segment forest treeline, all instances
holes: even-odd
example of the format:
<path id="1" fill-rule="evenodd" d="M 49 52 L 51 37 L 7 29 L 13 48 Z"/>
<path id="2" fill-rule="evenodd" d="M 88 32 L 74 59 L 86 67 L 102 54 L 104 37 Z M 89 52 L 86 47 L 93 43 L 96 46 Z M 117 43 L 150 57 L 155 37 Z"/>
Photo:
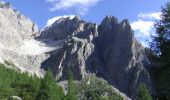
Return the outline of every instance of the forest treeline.
<path id="1" fill-rule="evenodd" d="M 91 78 L 93 78 L 90 84 L 86 84 L 86 79 L 82 80 L 79 84 L 76 84 L 74 80 L 72 71 L 70 70 L 68 73 L 68 80 L 67 89 L 65 92 L 63 89 L 59 84 L 55 77 L 53 75 L 52 70 L 48 69 L 44 77 L 45 78 L 39 78 L 35 75 L 30 75 L 27 73 L 20 73 L 20 72 L 13 69 L 9 69 L 7 68 L 2 64 L 0 64 L 0 100 L 15 100 L 11 97 L 15 96 L 20 98 L 24 100 L 80 100 L 78 99 L 85 100 L 123 100 L 123 98 L 118 94 L 115 91 L 112 87 L 105 82 L 101 80 L 97 79 L 98 78 L 94 76 Z"/>

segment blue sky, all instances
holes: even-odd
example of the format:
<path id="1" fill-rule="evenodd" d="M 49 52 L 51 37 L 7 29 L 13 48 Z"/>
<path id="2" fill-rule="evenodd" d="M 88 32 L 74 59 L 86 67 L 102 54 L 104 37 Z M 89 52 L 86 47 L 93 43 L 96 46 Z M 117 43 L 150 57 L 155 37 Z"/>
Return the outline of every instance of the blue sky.
<path id="1" fill-rule="evenodd" d="M 152 27 L 155 20 L 159 19 L 160 9 L 161 11 L 161 6 L 165 4 L 168 0 L 3 0 L 6 2 L 10 2 L 14 8 L 18 9 L 21 12 L 35 22 L 36 22 L 40 29 L 46 26 L 47 21 L 52 18 L 56 16 L 73 15 L 78 15 L 84 20 L 98 23 L 99 24 L 103 18 L 107 15 L 111 15 L 116 16 L 119 20 L 120 21 L 124 19 L 124 18 L 128 19 L 132 26 L 132 27 L 135 31 L 135 35 L 145 46 L 145 43 L 144 43 L 147 39 L 149 35 L 149 33 L 153 32 L 153 27 Z"/>

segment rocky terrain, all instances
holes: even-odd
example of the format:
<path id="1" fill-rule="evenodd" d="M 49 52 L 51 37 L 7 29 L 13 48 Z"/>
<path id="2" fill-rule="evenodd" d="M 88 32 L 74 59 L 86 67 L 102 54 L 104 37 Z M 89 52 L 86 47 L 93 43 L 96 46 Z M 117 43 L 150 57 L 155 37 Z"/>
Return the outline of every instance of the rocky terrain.
<path id="1" fill-rule="evenodd" d="M 41 31 L 39 31 L 35 23 L 34 23 L 28 18 L 24 16 L 19 12 L 11 8 L 0 8 L 0 62 L 9 65 L 9 63 L 13 65 L 18 69 L 24 72 L 26 71 L 32 74 L 35 74 L 42 77 L 45 71 L 49 68 L 51 68 L 53 72 L 60 81 L 61 82 L 66 80 L 67 73 L 69 69 L 72 69 L 76 80 L 79 81 L 85 77 L 89 77 L 89 81 L 92 73 L 105 80 L 120 91 L 126 94 L 129 98 L 135 99 L 137 95 L 137 89 L 140 83 L 145 83 L 152 92 L 152 82 L 148 71 L 150 66 L 150 63 L 145 53 L 145 48 L 134 38 L 134 34 L 129 23 L 127 19 L 119 22 L 116 17 L 112 16 L 106 16 L 103 20 L 100 25 L 93 23 L 88 22 L 81 20 L 77 15 L 73 18 L 61 18 L 55 21 L 52 25 L 45 28 Z"/>

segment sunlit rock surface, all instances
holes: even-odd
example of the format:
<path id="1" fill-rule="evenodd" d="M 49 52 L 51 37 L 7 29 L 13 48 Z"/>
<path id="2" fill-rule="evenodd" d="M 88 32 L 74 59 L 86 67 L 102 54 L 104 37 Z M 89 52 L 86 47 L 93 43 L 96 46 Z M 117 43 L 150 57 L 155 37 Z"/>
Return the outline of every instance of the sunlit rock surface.
<path id="1" fill-rule="evenodd" d="M 145 53 L 145 48 L 134 38 L 133 31 L 130 25 L 126 19 L 121 22 L 118 22 L 117 18 L 112 16 L 106 16 L 103 20 L 100 25 L 93 23 L 84 21 L 80 19 L 80 17 L 76 16 L 73 18 L 61 18 L 57 20 L 50 26 L 48 26 L 41 31 L 39 31 L 35 23 L 34 23 L 28 18 L 24 16 L 19 12 L 11 8 L 1 8 L 0 11 L 0 62 L 2 63 L 15 65 L 19 69 L 24 72 L 26 71 L 32 74 L 35 74 L 42 77 L 45 71 L 50 67 L 56 76 L 61 82 L 66 80 L 68 69 L 72 69 L 76 80 L 82 80 L 85 76 L 89 76 L 90 73 L 94 73 L 99 77 L 105 79 L 110 84 L 131 98 L 135 99 L 137 95 L 137 89 L 140 83 L 145 83 L 152 91 L 151 83 L 151 79 L 148 70 L 150 63 Z"/>

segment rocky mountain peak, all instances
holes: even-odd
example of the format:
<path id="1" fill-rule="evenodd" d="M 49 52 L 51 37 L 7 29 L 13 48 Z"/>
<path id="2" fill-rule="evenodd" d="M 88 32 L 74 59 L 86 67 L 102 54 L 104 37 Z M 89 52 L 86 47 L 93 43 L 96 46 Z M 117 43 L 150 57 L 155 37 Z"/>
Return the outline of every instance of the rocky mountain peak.
<path id="1" fill-rule="evenodd" d="M 110 84 L 133 99 L 137 98 L 137 89 L 140 83 L 145 83 L 152 91 L 151 83 L 151 79 L 149 73 L 147 69 L 150 65 L 150 64 L 145 53 L 144 47 L 134 38 L 133 31 L 127 19 L 126 19 L 119 23 L 117 18 L 113 16 L 106 16 L 101 23 L 102 24 L 97 25 L 96 23 L 87 22 L 80 19 L 80 17 L 76 16 L 72 19 L 68 17 L 69 18 L 61 18 L 55 21 L 52 25 L 47 27 L 39 33 L 36 24 L 26 17 L 11 8 L 0 9 L 0 62 L 6 63 L 4 62 L 7 61 L 11 63 L 21 70 L 26 71 L 33 74 L 34 73 L 42 77 L 44 73 L 48 68 L 51 68 L 53 72 L 59 80 L 60 82 L 65 81 L 69 68 L 73 71 L 74 76 L 76 80 L 81 81 L 85 77 L 91 78 L 91 74 L 95 74 L 99 77 L 104 79 Z M 11 47 L 11 45 L 15 45 L 15 48 Z"/>
<path id="2" fill-rule="evenodd" d="M 76 21 L 80 21 L 81 20 L 80 16 L 75 16 L 74 19 Z"/>
<path id="3" fill-rule="evenodd" d="M 45 38 L 49 36 L 58 37 L 55 41 L 59 41 L 60 40 L 65 39 L 65 43 L 63 47 L 57 53 L 53 53 L 53 57 L 52 57 L 41 65 L 46 69 L 49 64 L 54 72 L 60 79 L 60 81 L 65 80 L 69 68 L 71 68 L 73 71 L 75 79 L 80 80 L 84 78 L 85 76 L 90 78 L 90 73 L 94 73 L 98 76 L 103 78 L 109 82 L 109 83 L 128 95 L 133 98 L 136 98 L 137 94 L 137 88 L 141 82 L 146 84 L 151 90 L 151 80 L 148 72 L 146 67 L 150 66 L 144 50 L 144 47 L 134 38 L 133 31 L 127 19 L 126 19 L 119 23 L 116 17 L 112 16 L 106 16 L 103 20 L 100 25 L 94 23 L 86 22 L 82 20 L 70 20 L 59 23 L 53 28 L 49 28 L 43 32 L 41 37 Z M 51 62 L 55 60 L 57 62 Z"/>
<path id="4" fill-rule="evenodd" d="M 4 45 L 5 46 L 17 45 L 19 46 L 22 40 L 34 38 L 35 37 L 37 32 L 38 32 L 38 28 L 36 24 L 34 23 L 28 18 L 22 15 L 20 12 L 9 7 L 10 8 L 1 8 L 0 11 L 0 28 L 1 26 L 0 31 L 1 35 L 0 36 L 0 43 Z"/>
<path id="5" fill-rule="evenodd" d="M 50 51 L 53 49 L 52 48 L 44 46 L 45 44 L 35 40 L 35 36 L 36 38 L 39 34 L 39 31 L 37 25 L 28 18 L 23 15 L 17 10 L 9 6 L 10 7 L 6 7 L 0 8 L 0 63 L 4 63 L 5 64 L 7 63 L 12 65 L 16 67 L 21 71 L 26 71 L 32 74 L 36 74 L 39 75 L 39 71 L 37 70 L 40 66 L 40 63 L 49 56 L 44 53 L 45 52 Z M 30 66 L 34 66 L 35 67 L 30 67 Z"/>
<path id="6" fill-rule="evenodd" d="M 82 20 L 81 20 L 79 16 L 75 16 L 73 19 L 67 18 L 61 18 L 55 22 L 49 27 L 46 27 L 44 31 L 43 30 L 39 38 L 42 39 L 44 39 L 49 38 L 49 39 L 57 41 L 57 40 L 61 39 L 65 39 L 72 36 L 77 36 L 82 38 L 87 37 L 88 37 L 89 34 L 93 34 L 96 30 L 97 32 L 97 26 L 96 24 L 88 23 Z M 84 32 L 87 31 L 89 32 Z"/>
<path id="7" fill-rule="evenodd" d="M 109 29 L 109 24 L 118 24 L 118 19 L 116 17 L 109 15 L 108 15 L 102 20 L 101 25 L 102 25 L 107 27 L 107 25 Z"/>

